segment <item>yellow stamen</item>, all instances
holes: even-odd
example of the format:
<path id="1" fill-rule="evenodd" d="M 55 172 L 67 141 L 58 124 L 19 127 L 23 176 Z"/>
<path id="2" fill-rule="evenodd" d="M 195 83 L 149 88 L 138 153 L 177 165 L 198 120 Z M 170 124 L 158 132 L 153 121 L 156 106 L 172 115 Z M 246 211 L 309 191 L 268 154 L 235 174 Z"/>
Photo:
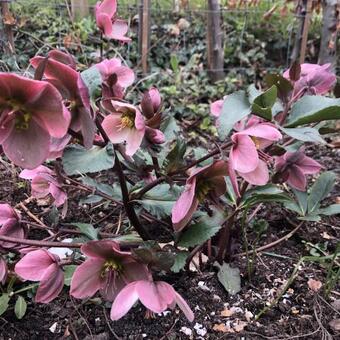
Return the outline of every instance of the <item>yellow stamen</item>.
<path id="1" fill-rule="evenodd" d="M 123 128 L 127 128 L 125 127 L 132 129 L 134 126 L 134 121 L 131 116 L 127 114 L 123 114 L 122 116 L 121 123 L 121 127 Z"/>
<path id="2" fill-rule="evenodd" d="M 15 121 L 15 128 L 18 130 L 26 130 L 29 128 L 29 124 L 31 120 L 32 116 L 30 113 L 27 112 L 23 113 L 19 112 L 16 114 Z"/>
<path id="3" fill-rule="evenodd" d="M 202 203 L 212 188 L 211 183 L 208 181 L 199 181 L 196 185 L 196 196 L 199 202 Z"/>
<path id="4" fill-rule="evenodd" d="M 105 262 L 102 268 L 101 276 L 103 277 L 104 275 L 110 271 L 114 271 L 121 272 L 123 268 L 121 264 L 112 259 L 110 259 Z"/>

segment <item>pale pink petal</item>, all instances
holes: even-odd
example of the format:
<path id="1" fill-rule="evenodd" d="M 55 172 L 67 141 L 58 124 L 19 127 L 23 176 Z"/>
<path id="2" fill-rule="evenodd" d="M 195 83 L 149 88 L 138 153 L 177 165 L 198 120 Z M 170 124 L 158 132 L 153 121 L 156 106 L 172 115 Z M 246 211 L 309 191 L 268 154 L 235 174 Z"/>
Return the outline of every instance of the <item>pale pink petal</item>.
<path id="1" fill-rule="evenodd" d="M 168 306 L 168 305 L 165 300 L 164 301 L 159 293 L 159 292 L 157 284 L 151 281 L 145 281 L 137 281 L 136 286 L 136 290 L 139 298 L 142 304 L 147 308 L 156 313 L 160 313 L 166 310 Z"/>
<path id="2" fill-rule="evenodd" d="M 97 4 L 98 6 L 97 11 L 102 13 L 106 13 L 109 17 L 113 17 L 115 14 L 117 10 L 117 1 L 115 0 L 105 0 L 101 2 L 98 2 Z"/>
<path id="3" fill-rule="evenodd" d="M 136 290 L 136 286 L 138 282 L 133 282 L 128 285 L 120 291 L 120 292 L 117 296 L 112 305 L 110 316 L 113 321 L 119 320 L 121 318 L 128 313 L 128 312 L 132 307 L 138 300 L 138 294 Z"/>
<path id="4" fill-rule="evenodd" d="M 187 319 L 191 322 L 193 322 L 194 318 L 194 314 L 193 312 L 187 303 L 183 298 L 181 295 L 176 292 L 175 293 L 175 300 L 177 304 L 182 311 L 185 315 Z"/>
<path id="5" fill-rule="evenodd" d="M 243 132 L 239 132 L 232 135 L 232 140 L 234 144 L 233 145 L 230 152 L 230 163 L 234 169 L 240 172 L 249 172 L 254 170 L 258 165 L 259 159 L 256 147 L 254 143 L 250 137 L 246 133 L 245 135 L 241 134 Z"/>
<path id="6" fill-rule="evenodd" d="M 64 204 L 67 199 L 67 194 L 57 186 L 55 184 L 51 183 L 50 186 L 49 191 L 50 189 L 50 193 L 55 200 L 55 206 L 58 207 Z"/>
<path id="7" fill-rule="evenodd" d="M 229 177 L 234 191 L 237 197 L 240 197 L 240 194 L 238 185 L 237 176 L 229 157 L 228 169 L 229 167 Z"/>
<path id="8" fill-rule="evenodd" d="M 8 219 L 3 225 L 0 229 L 0 235 L 2 235 L 14 238 L 21 239 L 25 238 L 25 232 L 21 225 L 16 218 L 12 218 L 14 219 Z M 9 249 L 14 247 L 16 246 L 12 242 L 0 241 L 0 246 L 4 248 L 9 248 Z"/>
<path id="9" fill-rule="evenodd" d="M 102 240 L 98 241 L 94 240 L 95 241 L 90 241 L 84 244 L 81 248 L 82 253 L 89 257 L 99 259 L 107 259 L 111 258 L 114 254 L 114 252 L 121 254 L 119 245 L 117 242 L 110 240 Z M 123 251 L 123 255 L 130 254 L 128 253 L 124 253 Z"/>
<path id="10" fill-rule="evenodd" d="M 62 157 L 64 150 L 67 145 L 71 139 L 71 136 L 67 134 L 62 138 L 51 138 L 50 147 L 49 152 L 48 159 L 53 160 Z"/>
<path id="11" fill-rule="evenodd" d="M 273 125 L 269 123 L 259 123 L 261 124 L 254 125 L 242 131 L 238 132 L 238 134 L 247 135 L 251 136 L 258 137 L 272 141 L 277 141 L 281 139 L 282 135 L 277 128 Z"/>
<path id="12" fill-rule="evenodd" d="M 224 100 L 218 100 L 210 104 L 210 114 L 216 117 L 219 117 L 222 111 Z"/>
<path id="13" fill-rule="evenodd" d="M 245 173 L 238 172 L 240 176 L 244 178 L 248 183 L 255 185 L 264 185 L 268 183 L 269 179 L 269 173 L 268 168 L 265 162 L 261 160 L 260 159 L 257 168 L 251 172 Z"/>
<path id="14" fill-rule="evenodd" d="M 154 112 L 157 112 L 159 108 L 161 105 L 161 98 L 160 93 L 158 89 L 154 87 L 152 87 L 148 92 L 151 99 L 152 104 L 153 106 Z"/>
<path id="15" fill-rule="evenodd" d="M 48 303 L 53 300 L 59 295 L 63 288 L 64 284 L 64 273 L 57 263 L 53 263 L 45 270 L 41 278 L 41 281 L 36 294 L 35 298 L 35 302 L 39 303 Z"/>
<path id="16" fill-rule="evenodd" d="M 105 277 L 102 276 L 103 266 L 106 260 L 100 259 L 90 258 L 76 268 L 71 281 L 71 285 L 70 294 L 75 297 L 81 299 L 93 296 L 98 290 L 103 288 L 105 283 Z"/>
<path id="17" fill-rule="evenodd" d="M 15 266 L 15 270 L 16 274 L 26 280 L 36 281 L 40 281 L 43 277 L 44 273 L 49 266 L 55 262 L 47 250 L 41 249 L 33 251 L 26 254 Z"/>
<path id="18" fill-rule="evenodd" d="M 124 88 L 128 87 L 128 86 L 132 85 L 135 79 L 135 75 L 132 69 L 128 68 L 130 67 L 120 66 L 122 67 L 117 67 L 114 72 L 115 75 L 116 73 L 118 84 Z"/>
<path id="19" fill-rule="evenodd" d="M 109 36 L 114 39 L 119 40 L 123 42 L 130 42 L 131 40 L 131 39 L 125 36 L 128 31 L 128 25 L 126 21 L 124 20 L 116 19 L 118 20 L 115 20 L 112 26 L 112 32 Z"/>
<path id="20" fill-rule="evenodd" d="M 30 170 L 26 169 L 20 172 L 19 177 L 25 179 L 31 180 L 36 176 L 43 173 L 52 175 L 53 173 L 53 171 L 47 167 L 42 165 L 34 169 Z"/>
<path id="21" fill-rule="evenodd" d="M 17 219 L 18 217 L 16 213 L 12 207 L 8 204 L 0 204 L 0 225 L 7 222 L 10 219 Z"/>
<path id="22" fill-rule="evenodd" d="M 145 132 L 145 130 L 139 130 L 132 128 L 134 129 L 128 129 L 128 132 L 126 136 L 126 155 L 131 156 L 133 156 L 137 151 L 139 149 L 143 139 Z"/>
<path id="23" fill-rule="evenodd" d="M 103 35 L 109 38 L 113 37 L 112 36 L 112 22 L 110 17 L 106 14 L 97 12 L 96 16 L 96 20 L 98 28 L 103 32 Z"/>
<path id="24" fill-rule="evenodd" d="M 126 128 L 121 128 L 121 116 L 116 114 L 111 114 L 107 116 L 106 116 L 102 122 L 102 126 L 107 135 L 112 143 L 121 143 L 125 141 L 126 141 L 127 137 L 128 134 L 130 129 Z"/>

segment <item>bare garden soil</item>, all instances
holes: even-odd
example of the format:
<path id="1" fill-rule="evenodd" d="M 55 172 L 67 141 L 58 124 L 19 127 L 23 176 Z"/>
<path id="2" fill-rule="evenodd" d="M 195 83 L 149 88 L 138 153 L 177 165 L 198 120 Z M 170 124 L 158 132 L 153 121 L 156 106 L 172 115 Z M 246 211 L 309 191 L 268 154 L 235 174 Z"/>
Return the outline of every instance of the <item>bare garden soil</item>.
<path id="1" fill-rule="evenodd" d="M 61 296 L 48 305 L 29 303 L 27 313 L 21 321 L 16 318 L 12 307 L 0 317 L 0 340 L 11 339 L 19 340 L 30 339 L 96 339 L 100 340 L 111 339 L 317 339 L 340 339 L 340 333 L 329 326 L 329 322 L 340 317 L 340 300 L 339 285 L 335 287 L 327 300 L 321 294 L 310 289 L 307 283 L 310 278 L 324 282 L 327 270 L 318 263 L 305 263 L 300 269 L 296 278 L 279 303 L 257 321 L 254 316 L 262 310 L 266 303 L 276 297 L 290 276 L 299 258 L 304 255 L 309 255 L 310 245 L 325 246 L 324 251 L 330 254 L 334 253 L 336 244 L 340 238 L 340 217 L 336 216 L 319 222 L 308 222 L 290 239 L 258 255 L 256 270 L 251 282 L 246 278 L 246 258 L 238 256 L 233 257 L 233 266 L 239 267 L 242 274 L 242 291 L 234 296 L 228 295 L 217 279 L 213 266 L 205 265 L 195 272 L 168 275 L 161 278 L 174 285 L 175 289 L 186 298 L 195 313 L 195 320 L 191 325 L 177 309 L 146 319 L 144 307 L 139 304 L 126 316 L 118 322 L 112 322 L 109 317 L 110 308 L 98 296 L 87 301 L 81 301 L 70 298 L 66 289 Z M 0 201 L 14 205 L 24 201 L 30 211 L 49 225 L 46 212 L 48 207 L 28 199 L 29 191 L 17 177 L 17 170 L 6 163 L 0 163 L 0 178 L 1 182 Z M 90 222 L 109 232 L 113 230 L 119 217 L 120 208 L 112 206 L 104 206 L 78 205 L 80 194 L 71 190 L 68 213 L 64 221 Z M 268 220 L 270 227 L 260 241 L 259 246 L 272 242 L 288 233 L 294 228 L 287 220 L 288 212 L 278 205 L 265 205 L 259 212 L 260 216 Z M 310 148 L 307 153 L 330 170 L 340 173 L 340 151 L 326 146 L 318 149 Z M 340 195 L 339 183 L 333 191 L 329 199 L 333 204 Z M 234 240 L 235 254 L 242 252 L 241 240 Z M 42 231 L 34 231 L 29 234 L 40 239 Z M 22 215 L 27 220 L 31 219 L 22 210 Z"/>

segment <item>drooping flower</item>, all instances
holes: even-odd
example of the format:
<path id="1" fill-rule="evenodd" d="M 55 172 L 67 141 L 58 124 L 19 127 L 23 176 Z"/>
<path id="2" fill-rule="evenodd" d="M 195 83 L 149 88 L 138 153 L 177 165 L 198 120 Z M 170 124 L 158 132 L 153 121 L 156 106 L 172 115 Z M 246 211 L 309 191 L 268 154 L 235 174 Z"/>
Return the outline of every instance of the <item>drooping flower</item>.
<path id="1" fill-rule="evenodd" d="M 48 52 L 48 57 L 59 62 L 69 66 L 73 69 L 75 70 L 76 68 L 76 62 L 74 58 L 71 54 L 64 52 L 63 52 L 59 50 L 55 49 Z"/>
<path id="2" fill-rule="evenodd" d="M 139 149 L 145 133 L 145 123 L 142 115 L 138 108 L 132 105 L 114 100 L 104 100 L 102 103 L 103 108 L 109 113 L 103 121 L 102 126 L 112 143 L 119 143 L 126 142 L 126 155 L 131 156 Z"/>
<path id="3" fill-rule="evenodd" d="M 275 157 L 275 167 L 276 173 L 274 176 L 274 182 L 286 182 L 292 187 L 301 191 L 306 191 L 306 175 L 311 174 L 316 174 L 321 170 L 322 166 L 317 162 L 311 158 L 307 156 L 301 151 L 295 152 L 287 152 L 281 156 Z"/>
<path id="4" fill-rule="evenodd" d="M 121 60 L 117 58 L 114 58 L 109 60 L 107 59 L 96 65 L 102 77 L 103 82 L 102 86 L 102 90 L 103 98 L 110 98 L 115 97 L 121 99 L 125 96 L 124 95 L 125 89 L 129 86 L 133 84 L 135 77 L 133 70 L 126 66 L 122 66 Z"/>
<path id="5" fill-rule="evenodd" d="M 267 157 L 261 150 L 282 138 L 281 133 L 277 130 L 275 126 L 269 123 L 259 123 L 250 126 L 244 130 L 234 133 L 231 138 L 233 144 L 229 156 L 229 170 L 230 178 L 236 194 L 239 194 L 235 171 L 248 182 L 255 185 L 265 185 L 269 179 L 269 172 L 265 161 Z"/>
<path id="6" fill-rule="evenodd" d="M 204 167 L 195 169 L 187 180 L 184 190 L 175 204 L 172 209 L 172 222 L 175 230 L 180 231 L 185 227 L 192 217 L 200 202 L 207 198 L 214 200 L 226 192 L 226 185 L 224 177 L 228 175 L 228 164 L 224 161 L 215 161 L 215 162 Z"/>
<path id="7" fill-rule="evenodd" d="M 91 241 L 83 245 L 81 248 L 82 253 L 88 257 L 85 262 L 78 266 L 72 278 L 70 294 L 75 297 L 80 299 L 93 296 L 99 290 L 104 297 L 109 301 L 113 301 L 115 297 L 124 286 L 133 281 L 147 279 L 149 276 L 146 266 L 136 261 L 132 256 L 130 252 L 125 252 L 121 251 L 118 243 L 110 240 L 102 240 L 98 241 Z"/>
<path id="8" fill-rule="evenodd" d="M 50 84 L 43 81 L 31 80 L 14 74 L 4 73 L 0 73 L 0 142 L 7 157 L 14 163 L 19 166 L 32 169 L 43 163 L 48 156 L 51 137 L 62 138 L 67 132 L 70 122 L 70 116 L 68 112 L 64 110 L 61 97 L 56 88 Z"/>
<path id="9" fill-rule="evenodd" d="M 71 115 L 71 121 L 70 128 L 76 132 L 81 131 L 83 138 L 84 146 L 89 149 L 92 145 L 96 129 L 94 119 L 91 114 L 89 94 L 88 90 L 79 73 L 67 64 L 51 58 L 46 61 L 44 57 L 37 56 L 30 60 L 31 65 L 35 68 L 39 67 L 40 63 L 45 62 L 44 74 L 47 81 L 55 86 L 63 97 L 67 113 Z"/>
<path id="10" fill-rule="evenodd" d="M 116 17 L 117 7 L 117 0 L 106 0 L 97 3 L 95 9 L 96 22 L 98 27 L 106 38 L 118 40 L 124 42 L 128 42 L 132 40 L 125 36 L 128 30 L 128 26 L 127 22 Z"/>
<path id="11" fill-rule="evenodd" d="M 25 232 L 20 222 L 20 217 L 12 207 L 8 204 L 0 204 L 0 235 L 6 236 L 14 238 L 23 239 L 25 236 Z M 0 241 L 0 247 L 5 248 L 13 248 L 17 245 L 10 242 Z"/>
<path id="12" fill-rule="evenodd" d="M 38 199 L 44 198 L 50 195 L 54 198 L 54 202 L 57 207 L 63 205 L 67 198 L 67 194 L 62 190 L 62 187 L 55 177 L 55 173 L 50 169 L 44 166 L 40 166 L 35 169 L 31 170 L 23 170 L 19 175 L 20 178 L 31 180 L 31 195 Z"/>
<path id="13" fill-rule="evenodd" d="M 305 94 L 310 95 L 322 95 L 328 92 L 333 87 L 336 82 L 336 78 L 335 74 L 331 70 L 331 64 L 327 64 L 321 65 L 305 63 L 306 64 L 301 64 L 301 70 L 300 79 L 294 82 L 294 89 L 292 97 L 296 100 Z M 286 70 L 283 75 L 285 78 L 289 79 L 289 70 Z"/>
<path id="14" fill-rule="evenodd" d="M 44 249 L 38 249 L 40 250 L 35 250 L 28 253 L 15 265 L 15 273 L 23 279 L 33 281 L 40 281 L 40 283 L 35 298 L 35 302 L 48 303 L 57 297 L 63 288 L 64 284 L 64 273 L 59 264 L 59 257 L 51 253 Z"/>
<path id="15" fill-rule="evenodd" d="M 111 319 L 115 321 L 121 318 L 128 313 L 128 312 L 138 300 L 149 310 L 155 313 L 162 313 L 168 308 L 173 309 L 177 304 L 191 323 L 194 319 L 194 314 L 187 303 L 182 296 L 178 294 L 170 284 L 162 281 L 155 282 L 153 281 L 142 280 L 140 281 L 132 282 L 122 289 L 115 299 L 111 309 Z"/>
<path id="16" fill-rule="evenodd" d="M 8 269 L 7 264 L 5 260 L 1 255 L 0 258 L 0 282 L 3 286 L 6 282 L 8 273 Z"/>

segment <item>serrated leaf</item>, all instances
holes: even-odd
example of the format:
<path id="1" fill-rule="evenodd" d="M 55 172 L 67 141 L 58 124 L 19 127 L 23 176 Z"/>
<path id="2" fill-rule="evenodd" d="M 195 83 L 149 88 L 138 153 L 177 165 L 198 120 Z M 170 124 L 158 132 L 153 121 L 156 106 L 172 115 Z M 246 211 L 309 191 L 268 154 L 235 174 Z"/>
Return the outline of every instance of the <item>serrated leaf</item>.
<path id="1" fill-rule="evenodd" d="M 76 265 L 68 265 L 63 267 L 64 273 L 64 283 L 66 286 L 70 286 L 71 284 L 72 277 L 77 267 Z"/>
<path id="2" fill-rule="evenodd" d="M 95 228 L 94 228 L 92 224 L 84 223 L 72 223 L 69 225 L 75 226 L 86 236 L 91 240 L 98 240 L 98 230 Z"/>
<path id="3" fill-rule="evenodd" d="M 175 257 L 175 261 L 172 267 L 171 266 L 171 271 L 175 273 L 177 273 L 181 271 L 184 267 L 186 263 L 186 260 L 190 252 L 184 251 L 182 252 L 177 253 Z"/>
<path id="4" fill-rule="evenodd" d="M 295 128 L 285 128 L 281 127 L 281 129 L 284 133 L 293 138 L 302 141 L 307 142 L 320 143 L 324 144 L 326 143 L 319 133 L 317 129 L 309 127 Z"/>
<path id="5" fill-rule="evenodd" d="M 234 93 L 229 95 L 228 95 L 224 101 L 223 107 L 219 119 L 218 131 L 219 137 L 223 140 L 225 139 L 233 128 L 234 124 L 241 120 L 247 116 L 251 113 L 251 105 L 245 91 L 238 91 Z"/>
<path id="6" fill-rule="evenodd" d="M 283 193 L 274 194 L 268 193 L 253 193 L 242 201 L 243 206 L 251 206 L 259 203 L 270 202 L 283 202 L 290 201 L 291 199 L 287 194 Z"/>
<path id="7" fill-rule="evenodd" d="M 266 91 L 255 98 L 253 103 L 252 106 L 252 112 L 257 115 L 267 120 L 271 121 L 272 119 L 272 108 L 274 105 L 276 101 L 277 97 L 277 88 L 274 84 Z"/>
<path id="8" fill-rule="evenodd" d="M 172 208 L 179 196 L 181 192 L 181 188 L 175 185 L 171 187 L 169 184 L 161 184 L 148 192 L 144 195 L 142 200 L 138 200 L 134 201 L 142 205 L 143 208 L 153 215 L 160 219 L 171 215 Z"/>
<path id="9" fill-rule="evenodd" d="M 185 141 L 181 139 L 177 139 L 175 143 L 166 157 L 163 163 L 163 167 L 167 174 L 168 173 L 174 171 L 180 168 L 184 163 L 184 157 L 186 150 L 186 143 Z"/>
<path id="10" fill-rule="evenodd" d="M 298 202 L 290 201 L 286 201 L 288 202 L 284 202 L 283 204 L 285 208 L 297 213 L 298 214 L 303 217 L 304 213 L 301 209 L 301 207 L 296 203 Z"/>
<path id="11" fill-rule="evenodd" d="M 220 229 L 222 224 L 225 219 L 223 212 L 220 211 L 216 209 L 212 217 L 206 215 L 200 218 L 198 222 L 194 224 L 189 226 L 183 233 L 180 237 L 178 244 L 178 246 L 183 247 L 191 247 L 202 244 L 208 240 L 215 235 Z"/>
<path id="12" fill-rule="evenodd" d="M 241 281 L 240 272 L 238 268 L 232 268 L 229 264 L 224 262 L 221 267 L 217 262 L 214 265 L 218 267 L 218 271 L 217 276 L 220 282 L 228 293 L 231 295 L 234 295 L 241 291 Z"/>
<path id="13" fill-rule="evenodd" d="M 10 299 L 9 294 L 8 294 L 5 293 L 0 296 L 0 316 L 6 312 L 9 306 L 9 303 Z"/>
<path id="14" fill-rule="evenodd" d="M 318 208 L 320 203 L 331 191 L 335 183 L 336 179 L 336 175 L 332 172 L 328 171 L 321 174 L 311 188 L 308 200 L 308 212 L 311 213 Z"/>
<path id="15" fill-rule="evenodd" d="M 289 128 L 311 123 L 323 121 L 327 120 L 340 119 L 340 99 L 329 98 L 321 96 L 304 96 L 295 103 L 292 107 L 286 127 L 290 127 Z"/>
<path id="16" fill-rule="evenodd" d="M 64 153 L 62 158 L 63 168 L 68 176 L 79 174 L 94 173 L 112 168 L 114 165 L 114 155 L 113 146 L 110 142 L 105 148 L 95 146 L 89 150 L 79 145 L 70 145 L 65 148 Z"/>
<path id="17" fill-rule="evenodd" d="M 315 213 L 328 216 L 340 214 L 340 204 L 332 204 L 327 207 L 318 209 Z"/>
<path id="18" fill-rule="evenodd" d="M 304 215 L 305 215 L 307 211 L 308 198 L 308 194 L 305 192 L 294 189 L 293 190 L 293 191 L 297 199 L 298 203 L 299 206 L 303 216 Z"/>
<path id="19" fill-rule="evenodd" d="M 15 309 L 14 307 L 15 314 L 18 319 L 22 319 L 24 316 L 26 312 L 27 308 L 27 304 L 25 300 L 22 296 L 18 296 L 18 297 L 15 304 Z"/>

